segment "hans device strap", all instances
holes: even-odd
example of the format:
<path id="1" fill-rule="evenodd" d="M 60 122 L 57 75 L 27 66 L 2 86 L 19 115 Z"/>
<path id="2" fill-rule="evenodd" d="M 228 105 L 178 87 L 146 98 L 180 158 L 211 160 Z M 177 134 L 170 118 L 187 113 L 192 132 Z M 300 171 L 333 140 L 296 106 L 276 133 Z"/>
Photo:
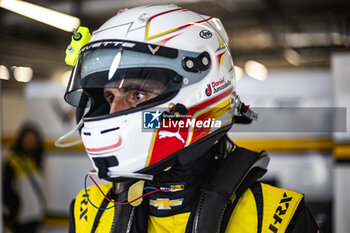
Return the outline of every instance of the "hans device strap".
<path id="1" fill-rule="evenodd" d="M 269 160 L 266 150 L 259 153 L 235 146 L 237 147 L 230 153 L 207 183 L 202 189 L 196 209 L 192 212 L 186 228 L 186 233 L 220 233 L 225 232 L 226 227 L 232 212 L 239 198 L 247 188 L 251 186 L 256 180 L 265 174 Z"/>

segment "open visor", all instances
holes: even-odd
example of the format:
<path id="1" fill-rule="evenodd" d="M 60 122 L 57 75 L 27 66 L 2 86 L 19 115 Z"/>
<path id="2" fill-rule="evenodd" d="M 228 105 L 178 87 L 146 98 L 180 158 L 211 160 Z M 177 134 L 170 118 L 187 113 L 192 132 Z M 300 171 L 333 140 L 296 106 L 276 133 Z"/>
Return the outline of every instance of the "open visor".
<path id="1" fill-rule="evenodd" d="M 184 60 L 197 59 L 202 54 L 187 51 L 183 51 L 165 47 L 126 41 L 107 40 L 109 41 L 98 41 L 88 44 L 81 49 L 77 64 L 74 68 L 69 82 L 65 96 L 65 100 L 70 104 L 76 107 L 83 108 L 88 107 L 96 112 L 98 106 L 107 106 L 109 99 L 107 92 L 122 94 L 125 93 L 133 93 L 135 98 L 142 97 L 149 94 L 145 101 L 141 101 L 129 108 L 135 109 L 142 106 L 151 106 L 167 100 L 175 95 L 183 85 L 190 85 L 199 81 L 209 72 L 209 63 L 205 69 L 185 69 Z M 105 110 L 95 115 L 109 114 Z"/>

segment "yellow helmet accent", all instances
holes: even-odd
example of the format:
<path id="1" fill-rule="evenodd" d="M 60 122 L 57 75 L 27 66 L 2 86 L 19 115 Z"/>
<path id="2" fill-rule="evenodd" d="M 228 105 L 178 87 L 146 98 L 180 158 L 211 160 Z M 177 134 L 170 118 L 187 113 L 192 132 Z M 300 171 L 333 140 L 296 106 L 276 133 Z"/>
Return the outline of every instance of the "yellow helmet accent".
<path id="1" fill-rule="evenodd" d="M 88 28 L 80 26 L 77 31 L 76 31 L 73 33 L 71 42 L 68 46 L 66 50 L 66 56 L 65 61 L 67 65 L 75 66 L 78 56 L 80 49 L 90 41 L 91 35 Z"/>

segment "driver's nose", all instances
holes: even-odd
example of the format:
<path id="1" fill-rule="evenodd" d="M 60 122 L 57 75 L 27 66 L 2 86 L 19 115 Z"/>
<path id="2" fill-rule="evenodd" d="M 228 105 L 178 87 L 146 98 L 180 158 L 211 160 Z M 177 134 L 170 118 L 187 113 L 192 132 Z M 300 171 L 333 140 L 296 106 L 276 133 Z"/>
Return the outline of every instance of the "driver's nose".
<path id="1" fill-rule="evenodd" d="M 109 114 L 110 114 L 122 111 L 127 109 L 130 108 L 124 101 L 120 100 L 117 99 L 119 98 L 115 98 L 111 104 L 110 105 L 110 110 Z"/>

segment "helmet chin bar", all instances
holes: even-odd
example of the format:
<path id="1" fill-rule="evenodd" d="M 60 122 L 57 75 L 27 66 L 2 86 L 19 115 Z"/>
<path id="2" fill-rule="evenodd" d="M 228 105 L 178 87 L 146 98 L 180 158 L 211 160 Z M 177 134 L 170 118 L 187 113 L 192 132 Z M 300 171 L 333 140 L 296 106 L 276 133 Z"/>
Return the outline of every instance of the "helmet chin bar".
<path id="1" fill-rule="evenodd" d="M 124 173 L 108 171 L 107 174 L 108 178 L 130 178 L 142 180 L 153 180 L 153 178 L 154 176 L 149 174 L 135 173 L 128 173 L 122 172 Z M 87 173 L 90 175 L 98 176 L 98 174 L 96 170 L 92 170 Z"/>

